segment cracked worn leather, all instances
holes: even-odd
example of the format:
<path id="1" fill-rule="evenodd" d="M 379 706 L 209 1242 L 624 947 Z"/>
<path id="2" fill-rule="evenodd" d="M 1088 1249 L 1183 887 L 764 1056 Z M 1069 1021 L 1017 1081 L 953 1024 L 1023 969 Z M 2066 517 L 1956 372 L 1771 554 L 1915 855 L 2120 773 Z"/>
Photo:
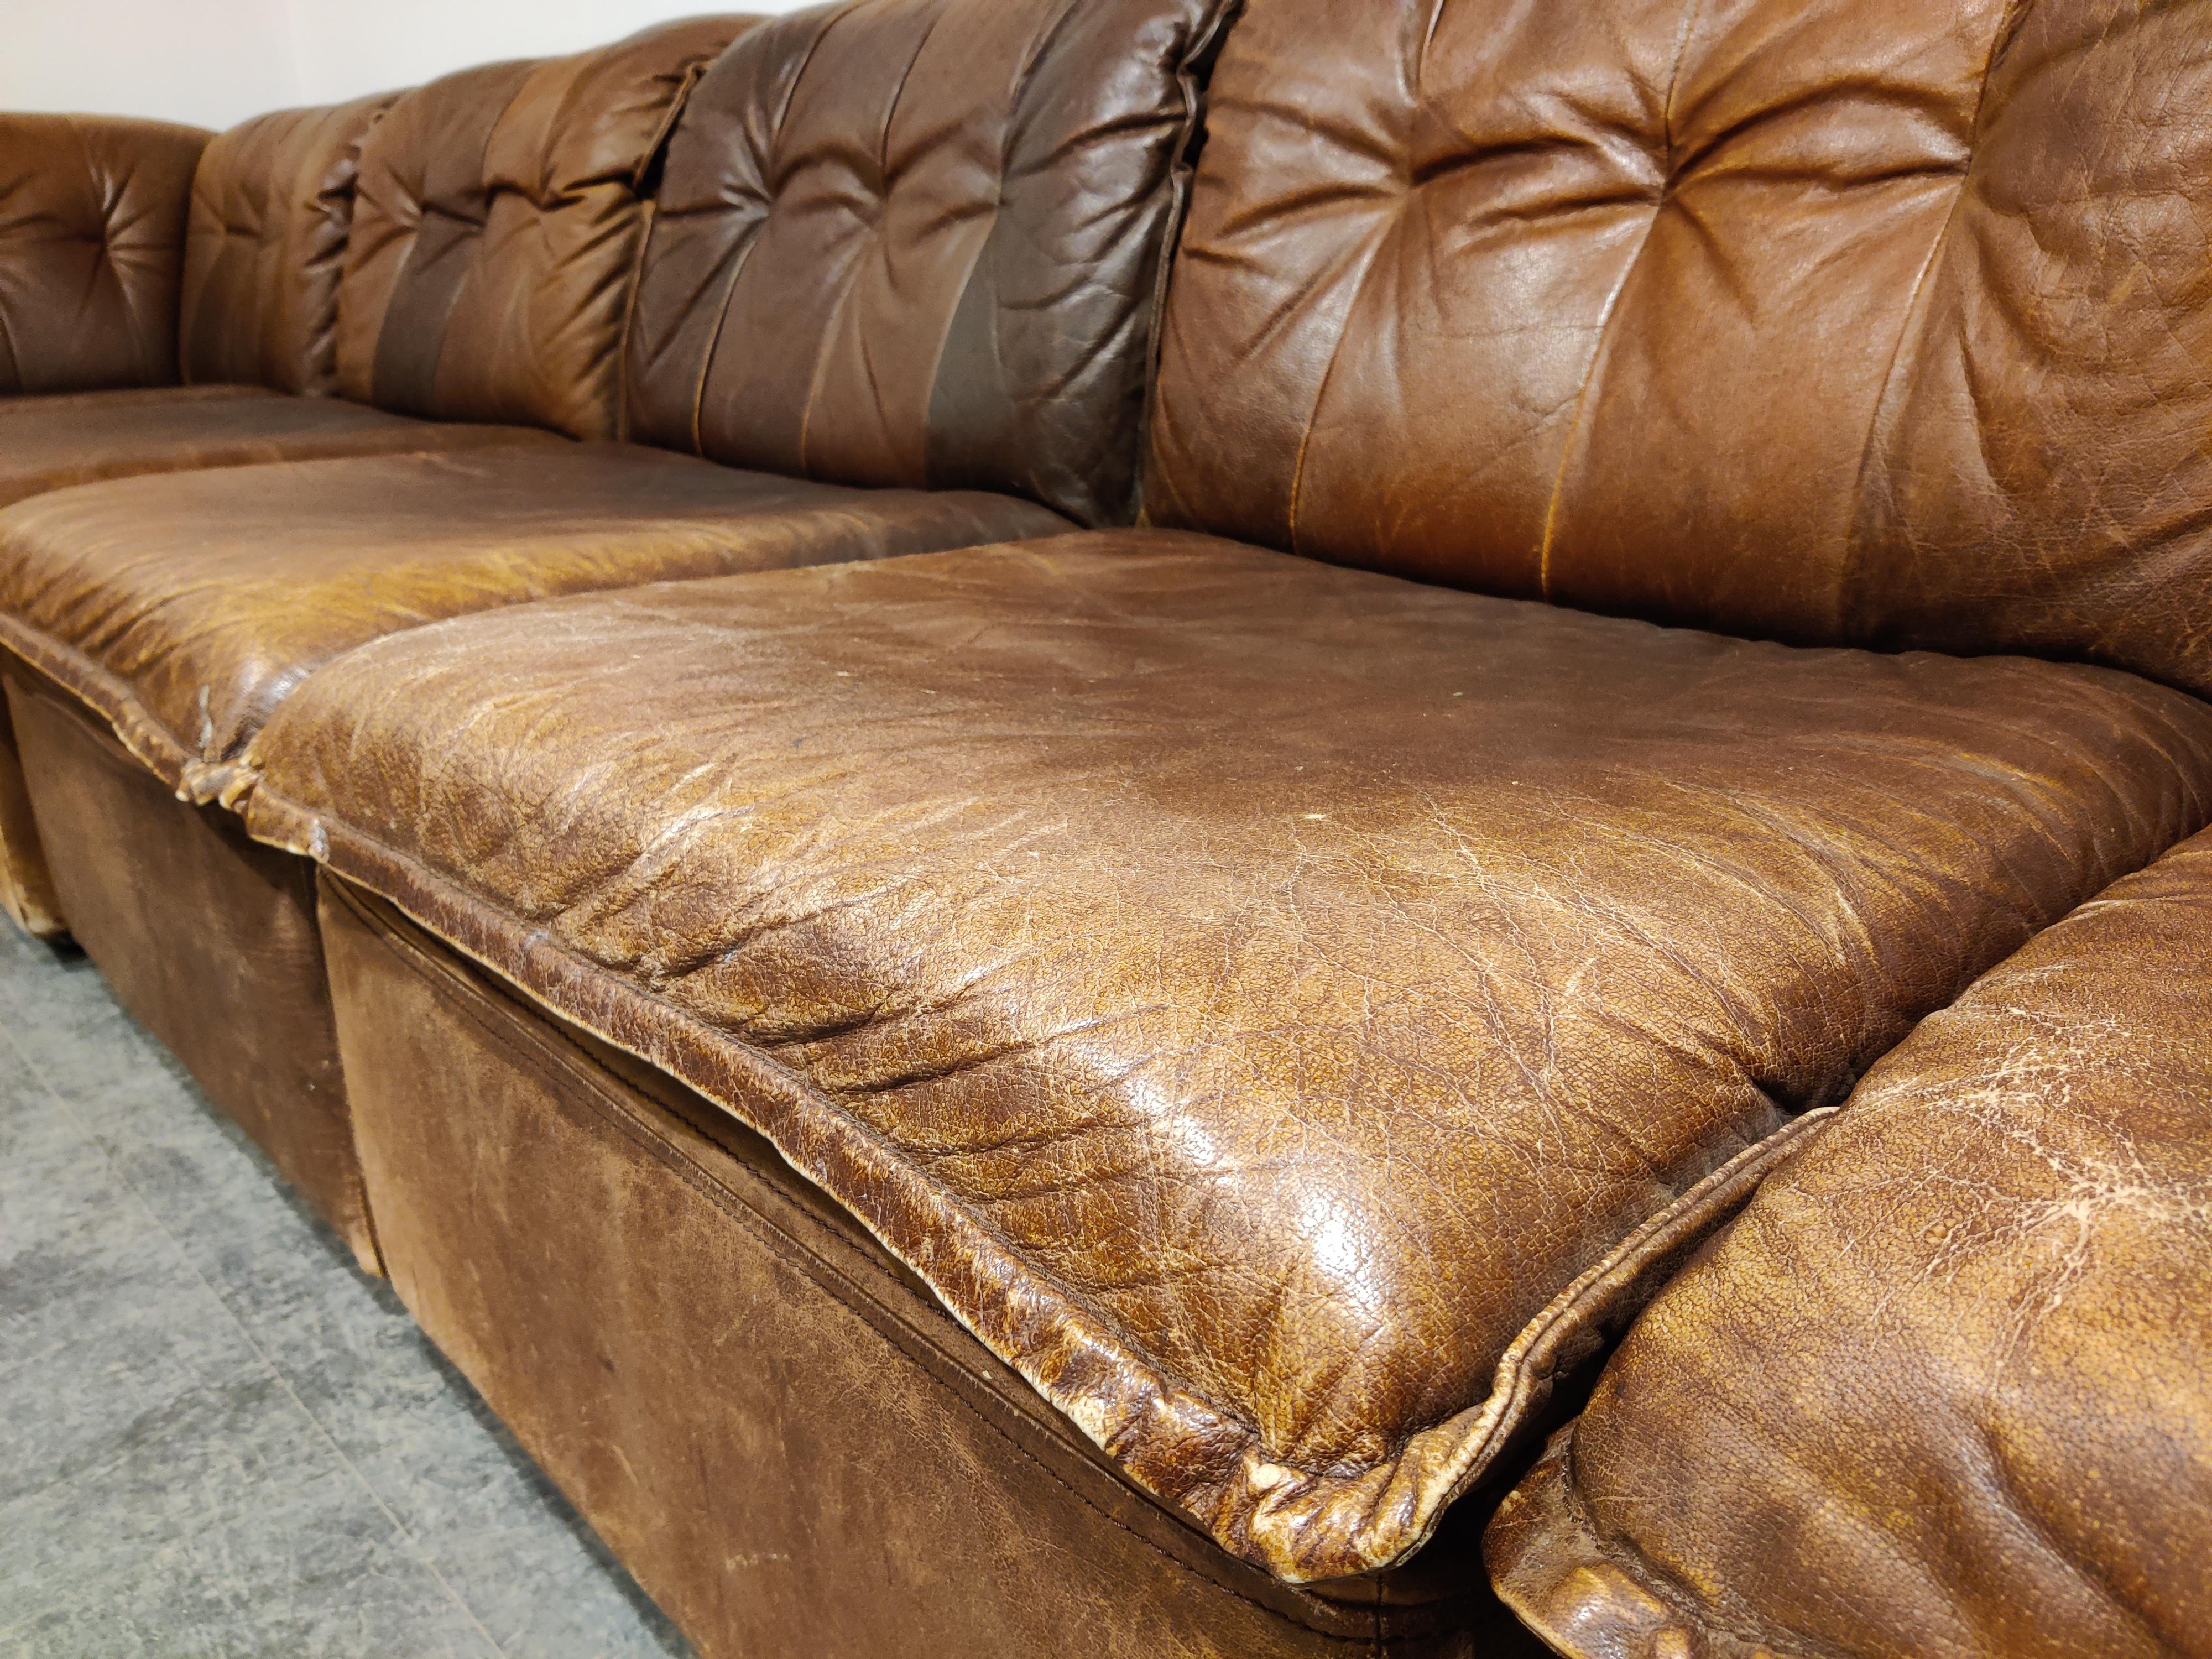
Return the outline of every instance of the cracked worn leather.
<path id="1" fill-rule="evenodd" d="M 729 15 L 663 24 L 605 48 L 562 58 L 485 65 L 450 75 L 398 98 L 362 144 L 353 222 L 341 283 L 336 352 L 339 390 L 357 401 L 425 417 L 535 424 L 585 440 L 622 435 L 623 342 L 648 221 L 656 161 L 700 70 L 753 20 Z"/>
<path id="2" fill-rule="evenodd" d="M 2212 61 L 2202 6 L 2099 0 L 1608 0 L 1601 6 L 1389 0 L 1350 20 L 1340 0 L 1254 0 L 1223 53 L 1165 330 L 1146 501 L 1154 520 L 1490 592 L 1787 641 L 2093 659 L 2212 692 Z"/>
<path id="3" fill-rule="evenodd" d="M 1230 1558 L 1120 1478 L 1103 1455 L 949 1317 L 920 1283 L 763 1141 L 708 1101 L 538 1009 L 369 896 L 325 878 L 320 929 L 341 1025 L 358 1146 L 395 1291 L 702 1656 L 872 1659 L 936 1653 L 1014 1659 L 1061 1651 L 1075 1631 L 1086 1659 L 1528 1659 L 1541 1648 L 1490 1593 L 1480 1565 L 1480 1518 L 1464 1512 L 1407 1570 L 1314 1590 L 1287 1587 Z"/>
<path id="4" fill-rule="evenodd" d="M 1188 153 L 1200 124 L 1200 79 L 1231 9 L 1219 0 L 848 0 L 772 20 L 744 36 L 706 74 L 672 142 L 640 287 L 631 374 L 635 435 L 734 465 L 856 485 L 988 489 L 1039 501 L 1085 526 L 1127 521 L 1135 511 L 1137 458 L 1160 284 L 1183 203 Z"/>
<path id="5" fill-rule="evenodd" d="M 252 830 L 382 895 L 549 1006 L 722 1103 L 842 1203 L 1141 1486 L 1181 1506 L 1224 1547 L 1292 1582 L 1361 1574 L 1404 1559 L 1541 1407 L 1553 1372 L 1600 1340 L 1877 1056 L 2037 931 L 2204 823 L 2212 809 L 2212 708 L 2129 675 L 2027 661 L 1792 649 L 1452 592 L 1184 534 L 1125 532 L 559 600 L 387 636 L 307 679 L 253 742 L 229 792 Z"/>
<path id="6" fill-rule="evenodd" d="M 198 128 L 118 118 L 8 112 L 0 115 L 0 397 L 170 385 L 178 378 L 176 325 L 193 169 L 211 135 Z"/>
<path id="7" fill-rule="evenodd" d="M 182 377 L 186 382 L 256 385 L 290 393 L 315 394 L 336 391 L 337 294 L 350 230 L 361 143 L 393 100 L 387 94 L 330 106 L 282 111 L 257 118 L 216 136 L 203 154 L 194 179 L 186 237 L 178 333 Z"/>
<path id="8" fill-rule="evenodd" d="M 845 559 L 869 558 L 1065 532 L 1067 521 L 1028 501 L 967 492 L 865 491 L 746 472 L 640 446 L 566 443 L 540 434 L 537 441 L 464 452 L 360 459 L 135 479 L 28 501 L 0 516 L 0 641 L 110 720 L 125 743 L 166 782 L 197 799 L 214 799 L 246 743 L 300 682 L 334 657 L 382 635 L 458 614 L 586 590 Z"/>
<path id="9" fill-rule="evenodd" d="M 1492 1523 L 1488 1548 L 1500 1588 L 1563 1654 L 1607 1659 L 1846 1659 L 1910 1654 L 1936 1659 L 2139 1659 L 2212 1653 L 2212 836 L 2200 836 L 2042 934 L 1885 1058 L 1828 1128 L 1646 1313 L 1613 1361 L 1587 1409 Z"/>

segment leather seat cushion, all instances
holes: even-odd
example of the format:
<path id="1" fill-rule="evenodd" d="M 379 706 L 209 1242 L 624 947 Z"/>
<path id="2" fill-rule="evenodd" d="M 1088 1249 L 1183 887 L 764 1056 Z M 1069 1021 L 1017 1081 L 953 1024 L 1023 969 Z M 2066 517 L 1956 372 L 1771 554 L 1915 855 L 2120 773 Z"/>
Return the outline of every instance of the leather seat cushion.
<path id="1" fill-rule="evenodd" d="M 322 859 L 576 1021 L 732 1109 L 885 1242 L 978 1334 L 1152 1491 L 1182 1505 L 1224 1547 L 1291 1581 L 1346 1577 L 1402 1559 L 1540 1405 L 1551 1377 L 1637 1302 L 1875 1058 L 2040 927 L 2203 824 L 2212 810 L 2212 708 L 2109 670 L 1753 644 L 1424 586 L 1180 532 L 1127 532 L 598 595 L 417 630 L 347 656 L 298 690 L 251 747 L 232 794 L 257 836 Z"/>
<path id="2" fill-rule="evenodd" d="M 426 422 L 334 399 L 292 397 L 257 386 L 212 386 L 117 390 L 0 400 L 0 507 L 52 490 L 99 481 L 295 459 L 542 441 L 539 434 L 508 427 Z"/>
<path id="3" fill-rule="evenodd" d="M 1490 1543 L 1502 1586 L 1565 1653 L 1619 1657 L 1757 1650 L 1808 1654 L 1941 1653 L 1971 1659 L 2136 1658 L 2205 1651 L 2212 1620 L 2212 836 L 2200 836 L 2039 938 L 1891 1054 L 1797 1164 L 1770 1182 L 1716 1251 L 1656 1302 L 1620 1352 L 1583 1418 L 1501 1512 Z"/>
<path id="4" fill-rule="evenodd" d="M 221 792 L 228 763 L 290 690 L 331 658 L 385 634 L 459 614 L 557 594 L 661 580 L 935 549 L 1065 531 L 1067 522 L 1043 508 L 997 495 L 855 490 L 739 471 L 641 447 L 573 444 L 547 438 L 491 450 L 357 459 L 122 481 L 20 504 L 0 516 L 0 641 L 88 702 L 165 781 L 204 800 Z"/>

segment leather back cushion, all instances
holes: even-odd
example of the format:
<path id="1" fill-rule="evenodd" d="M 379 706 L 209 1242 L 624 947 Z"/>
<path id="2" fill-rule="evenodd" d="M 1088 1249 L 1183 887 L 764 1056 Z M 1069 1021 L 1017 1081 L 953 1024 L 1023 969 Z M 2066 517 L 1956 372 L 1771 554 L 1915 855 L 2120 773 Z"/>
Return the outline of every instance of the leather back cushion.
<path id="1" fill-rule="evenodd" d="M 0 117 L 0 396 L 171 384 L 177 379 L 176 327 L 187 206 L 194 168 L 210 135 L 199 129 L 118 118 L 10 113 Z"/>
<path id="2" fill-rule="evenodd" d="M 1215 75 L 1210 137 L 1168 309 L 1149 497 L 1153 516 L 1339 561 L 1496 592 L 1788 640 L 2088 657 L 2212 691 L 2212 7 L 2102 0 L 1388 0 L 1349 28 L 1340 0 L 1251 0 Z"/>
<path id="3" fill-rule="evenodd" d="M 388 94 L 329 107 L 283 111 L 257 118 L 216 136 L 203 155 L 194 181 L 186 244 L 179 343 L 183 378 L 189 382 L 256 383 L 295 393 L 325 393 L 337 389 L 336 336 L 338 285 L 350 228 L 361 143 L 393 100 Z"/>
<path id="4" fill-rule="evenodd" d="M 632 337 L 633 430 L 638 436 L 736 465 L 850 484 L 988 489 L 1024 495 L 1093 526 L 1130 517 L 1160 275 L 1182 199 L 1182 161 L 1198 114 L 1196 71 L 1218 24 L 1219 0 L 853 0 L 775 19 L 738 40 L 704 78 L 672 143 Z"/>
<path id="5" fill-rule="evenodd" d="M 651 173 L 673 119 L 698 72 L 745 22 L 718 17 L 664 25 L 602 50 L 557 59 L 489 65 L 459 72 L 399 99 L 362 145 L 354 223 L 341 289 L 337 356 L 339 388 L 346 396 L 410 415 L 538 424 L 582 439 L 620 435 L 623 333 L 649 213 Z"/>

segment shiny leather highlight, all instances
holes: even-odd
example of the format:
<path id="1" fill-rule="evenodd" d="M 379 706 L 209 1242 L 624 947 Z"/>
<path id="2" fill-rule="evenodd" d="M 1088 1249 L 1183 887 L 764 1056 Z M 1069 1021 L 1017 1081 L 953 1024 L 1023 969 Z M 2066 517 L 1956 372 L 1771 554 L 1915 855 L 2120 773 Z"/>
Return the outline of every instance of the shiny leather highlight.
<path id="1" fill-rule="evenodd" d="M 1147 1490 L 1181 1505 L 1223 1547 L 1293 1583 L 1372 1571 L 1404 1558 L 1536 1415 L 1551 1382 L 1655 1286 L 1652 1274 L 1741 1200 L 1758 1164 L 1891 1044 L 2031 935 L 2212 816 L 2212 708 L 2124 675 L 2027 662 L 1791 650 L 1430 588 L 1182 534 L 1128 532 L 590 596 L 415 629 L 353 652 L 301 684 L 250 747 L 231 792 L 252 830 L 381 894 L 553 1008 L 723 1103 L 860 1219 Z"/>

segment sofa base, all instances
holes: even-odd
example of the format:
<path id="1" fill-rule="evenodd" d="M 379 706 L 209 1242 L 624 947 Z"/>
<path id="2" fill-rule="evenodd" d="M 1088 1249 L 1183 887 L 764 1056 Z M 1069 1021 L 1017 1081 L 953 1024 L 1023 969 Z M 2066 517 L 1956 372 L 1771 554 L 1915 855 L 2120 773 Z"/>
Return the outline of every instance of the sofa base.
<path id="1" fill-rule="evenodd" d="M 1491 1595 L 1480 1564 L 1478 1505 L 1452 1521 L 1416 1565 L 1391 1575 L 1310 1590 L 1290 1589 L 1233 1559 L 1135 1489 L 848 1218 L 730 1115 L 668 1079 L 544 1013 L 375 899 L 325 876 L 322 926 L 364 1170 L 393 1285 L 416 1318 L 706 1656 L 908 1654 L 1280 1656 L 1526 1655 L 1541 1650 Z"/>
<path id="2" fill-rule="evenodd" d="M 242 1127 L 370 1272 L 380 1271 L 352 1137 L 316 918 L 313 865 L 249 841 L 231 813 L 182 804 L 75 698 L 12 659 L 5 665 L 7 696 L 32 811 L 61 915 L 127 1009 L 176 1055 L 213 1101 Z"/>
<path id="3" fill-rule="evenodd" d="M 12 723 L 3 699 L 0 701 L 0 908 L 19 928 L 37 939 L 58 939 L 67 933 L 66 924 L 39 838 Z"/>

